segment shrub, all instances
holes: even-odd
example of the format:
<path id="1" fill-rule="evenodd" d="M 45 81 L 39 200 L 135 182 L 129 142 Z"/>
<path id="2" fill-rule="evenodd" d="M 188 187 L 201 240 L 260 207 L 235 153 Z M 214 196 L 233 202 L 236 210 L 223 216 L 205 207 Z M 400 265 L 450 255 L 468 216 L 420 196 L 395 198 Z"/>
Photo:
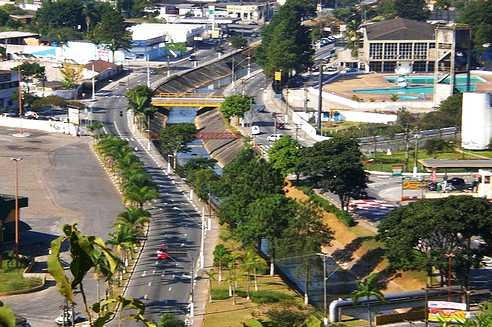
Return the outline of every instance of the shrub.
<path id="1" fill-rule="evenodd" d="M 211 292 L 212 300 L 224 300 L 230 298 L 229 294 L 229 290 L 226 288 L 212 288 Z"/>
<path id="2" fill-rule="evenodd" d="M 349 213 L 342 210 L 333 205 L 329 201 L 315 193 L 312 189 L 306 186 L 300 186 L 299 188 L 307 195 L 309 196 L 310 200 L 324 210 L 328 212 L 332 213 L 341 221 L 348 226 L 354 226 L 355 222 L 353 218 Z"/>
<path id="3" fill-rule="evenodd" d="M 272 303 L 282 302 L 283 301 L 292 299 L 291 295 L 275 291 L 265 290 L 261 290 L 259 291 L 255 291 L 250 294 L 252 301 L 259 304 Z"/>

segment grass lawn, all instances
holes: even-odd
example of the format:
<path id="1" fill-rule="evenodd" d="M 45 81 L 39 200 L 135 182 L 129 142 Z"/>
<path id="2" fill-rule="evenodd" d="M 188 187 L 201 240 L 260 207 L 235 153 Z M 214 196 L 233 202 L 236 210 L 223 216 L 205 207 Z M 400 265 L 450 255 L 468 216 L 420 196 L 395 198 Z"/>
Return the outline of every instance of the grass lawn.
<path id="1" fill-rule="evenodd" d="M 281 303 L 290 305 L 303 306 L 303 299 L 295 292 L 278 276 L 268 276 L 268 266 L 265 260 L 259 257 L 260 264 L 258 265 L 257 272 L 258 293 L 254 291 L 253 274 L 250 274 L 250 278 L 249 286 L 251 298 L 249 301 L 246 297 L 248 288 L 248 274 L 245 267 L 241 265 L 236 265 L 237 288 L 236 304 L 233 304 L 233 300 L 228 294 L 230 271 L 224 268 L 222 272 L 222 281 L 218 283 L 218 269 L 214 268 L 215 277 L 211 281 L 211 292 L 214 299 L 213 302 L 207 304 L 204 322 L 204 327 L 227 326 L 233 326 L 242 327 L 243 323 L 252 319 L 265 318 L 264 313 L 277 306 Z M 246 252 L 243 246 L 238 242 L 232 239 L 228 228 L 221 226 L 220 238 L 222 243 L 230 250 L 234 256 L 244 257 Z M 222 299 L 215 299 L 217 297 Z"/>
<path id="2" fill-rule="evenodd" d="M 31 278 L 27 279 L 23 277 L 22 273 L 25 268 L 12 268 L 5 271 L 5 268 L 0 274 L 0 293 L 7 292 L 16 291 L 30 288 L 41 285 L 41 280 L 37 278 Z"/>
<path id="3" fill-rule="evenodd" d="M 463 151 L 468 155 L 468 154 L 471 156 L 475 155 L 478 157 L 476 158 L 481 157 L 492 158 L 492 150 L 485 150 L 477 151 L 465 150 L 467 151 Z"/>
<path id="4" fill-rule="evenodd" d="M 361 271 L 357 269 L 361 262 L 366 263 L 371 272 L 385 272 L 389 267 L 389 263 L 387 259 L 384 255 L 384 244 L 375 240 L 376 232 L 360 223 L 351 227 L 344 224 L 331 213 L 324 212 L 323 217 L 324 221 L 334 233 L 334 240 L 331 245 L 324 248 L 324 252 L 329 254 L 336 258 L 339 262 L 349 262 L 352 268 L 347 269 L 360 278 L 365 278 L 368 274 L 365 270 Z M 425 272 L 399 272 L 386 287 L 385 292 L 391 292 L 415 290 L 425 286 L 426 276 Z M 289 187 L 287 195 L 298 200 L 302 201 L 308 198 L 300 189 Z M 347 257 L 352 259 L 347 261 Z"/>
<path id="5" fill-rule="evenodd" d="M 331 123 L 323 123 L 323 127 L 322 128 L 323 132 L 331 133 L 336 132 L 354 127 L 357 127 L 363 125 L 368 125 L 365 123 L 344 121 L 346 122 L 335 123 L 337 124 Z"/>
<path id="6" fill-rule="evenodd" d="M 392 166 L 396 164 L 405 164 L 405 152 L 396 152 L 389 156 L 382 153 L 377 154 L 376 158 L 367 158 L 370 159 L 375 159 L 370 162 L 365 162 L 365 168 L 371 171 L 375 171 L 392 172 Z M 418 152 L 418 160 L 433 159 L 445 159 L 458 160 L 463 159 L 468 160 L 479 159 L 478 157 L 471 154 L 456 152 L 454 151 L 440 152 L 433 155 L 430 155 L 424 150 Z M 412 171 L 414 162 L 414 152 L 410 150 L 409 157 L 408 166 L 406 170 L 407 172 Z M 417 165 L 419 166 L 419 171 L 423 171 L 421 165 Z M 490 151 L 491 155 L 492 157 L 492 151 Z"/>

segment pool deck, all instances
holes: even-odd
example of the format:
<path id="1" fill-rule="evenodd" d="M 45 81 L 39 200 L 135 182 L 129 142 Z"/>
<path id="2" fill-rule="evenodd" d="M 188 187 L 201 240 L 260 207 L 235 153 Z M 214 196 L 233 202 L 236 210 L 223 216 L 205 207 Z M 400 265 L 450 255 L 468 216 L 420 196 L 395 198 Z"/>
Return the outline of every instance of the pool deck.
<path id="1" fill-rule="evenodd" d="M 384 78 L 390 76 L 395 76 L 395 74 L 388 74 L 372 73 L 370 74 L 366 74 L 347 76 L 342 77 L 322 87 L 324 91 L 334 93 L 338 95 L 343 96 L 349 99 L 357 100 L 367 102 L 392 102 L 391 94 L 374 94 L 354 93 L 353 90 L 361 89 L 380 88 L 391 88 L 397 86 L 393 83 L 389 83 Z M 473 72 L 473 76 L 479 76 L 485 80 L 485 83 L 476 83 L 477 88 L 475 92 L 492 92 L 492 75 L 488 74 L 480 74 L 480 72 Z M 434 75 L 432 74 L 419 73 L 414 75 L 431 77 Z M 432 100 L 432 95 L 430 94 L 426 96 L 426 100 Z M 429 84 L 420 84 L 423 86 L 432 86 Z"/>

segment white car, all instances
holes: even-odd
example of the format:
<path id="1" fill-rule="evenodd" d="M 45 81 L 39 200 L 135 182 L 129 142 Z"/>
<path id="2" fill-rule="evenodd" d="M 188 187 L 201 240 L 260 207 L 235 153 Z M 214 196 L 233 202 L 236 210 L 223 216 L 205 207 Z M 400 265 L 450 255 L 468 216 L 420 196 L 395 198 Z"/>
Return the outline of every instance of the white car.
<path id="1" fill-rule="evenodd" d="M 71 310 L 70 310 L 63 312 L 54 320 L 57 325 L 71 325 L 72 319 L 72 314 Z M 80 318 L 79 314 L 77 313 L 75 313 L 75 322 L 77 322 Z"/>
<path id="2" fill-rule="evenodd" d="M 255 125 L 254 125 L 252 126 L 251 127 L 251 134 L 253 135 L 257 135 L 261 134 L 261 131 L 259 126 Z"/>
<path id="3" fill-rule="evenodd" d="M 268 136 L 267 139 L 268 142 L 274 142 L 278 140 L 282 137 L 282 134 L 272 134 Z"/>

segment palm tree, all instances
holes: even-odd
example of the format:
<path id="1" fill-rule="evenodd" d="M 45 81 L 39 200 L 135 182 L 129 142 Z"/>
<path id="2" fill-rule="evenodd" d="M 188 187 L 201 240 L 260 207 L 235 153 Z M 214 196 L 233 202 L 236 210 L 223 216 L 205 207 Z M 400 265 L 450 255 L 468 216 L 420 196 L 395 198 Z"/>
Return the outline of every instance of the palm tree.
<path id="1" fill-rule="evenodd" d="M 245 269 L 247 273 L 247 295 L 248 301 L 250 296 L 250 278 L 251 272 L 253 275 L 254 287 L 255 291 L 258 291 L 257 274 L 257 270 L 265 267 L 265 263 L 252 249 L 248 249 L 242 261 Z"/>
<path id="2" fill-rule="evenodd" d="M 213 253 L 214 257 L 214 264 L 218 269 L 218 282 L 220 283 L 222 280 L 222 268 L 228 264 L 231 260 L 231 252 L 222 244 L 218 244 L 215 248 Z"/>
<path id="3" fill-rule="evenodd" d="M 133 203 L 138 205 L 139 208 L 143 208 L 143 205 L 147 202 L 157 198 L 159 194 L 155 188 L 150 186 L 144 186 L 140 187 L 135 185 L 128 187 L 124 195 L 127 200 Z"/>
<path id="4" fill-rule="evenodd" d="M 128 252 L 132 251 L 135 243 L 136 243 L 136 234 L 134 230 L 128 225 L 118 225 L 115 231 L 109 234 L 110 238 L 107 243 L 112 245 L 114 250 L 117 252 L 124 263 L 124 270 L 128 265 Z"/>
<path id="5" fill-rule="evenodd" d="M 380 291 L 380 287 L 378 284 L 378 273 L 374 273 L 369 275 L 366 279 L 358 283 L 358 289 L 352 293 L 352 297 L 354 304 L 357 303 L 360 298 L 365 297 L 367 301 L 368 315 L 368 319 L 369 327 L 373 326 L 372 325 L 372 318 L 369 301 L 370 297 L 375 297 L 380 300 L 384 302 L 384 294 Z"/>
<path id="6" fill-rule="evenodd" d="M 205 273 L 207 276 L 209 280 L 209 303 L 212 303 L 212 291 L 211 293 L 212 287 L 212 282 L 216 280 L 217 273 L 214 271 L 210 269 L 210 270 L 205 271 Z"/>
<path id="7" fill-rule="evenodd" d="M 117 226 L 122 225 L 127 225 L 140 234 L 142 228 L 144 224 L 149 222 L 151 215 L 149 211 L 139 208 L 130 207 L 125 209 L 126 211 L 120 213 L 117 217 L 116 224 Z"/>

